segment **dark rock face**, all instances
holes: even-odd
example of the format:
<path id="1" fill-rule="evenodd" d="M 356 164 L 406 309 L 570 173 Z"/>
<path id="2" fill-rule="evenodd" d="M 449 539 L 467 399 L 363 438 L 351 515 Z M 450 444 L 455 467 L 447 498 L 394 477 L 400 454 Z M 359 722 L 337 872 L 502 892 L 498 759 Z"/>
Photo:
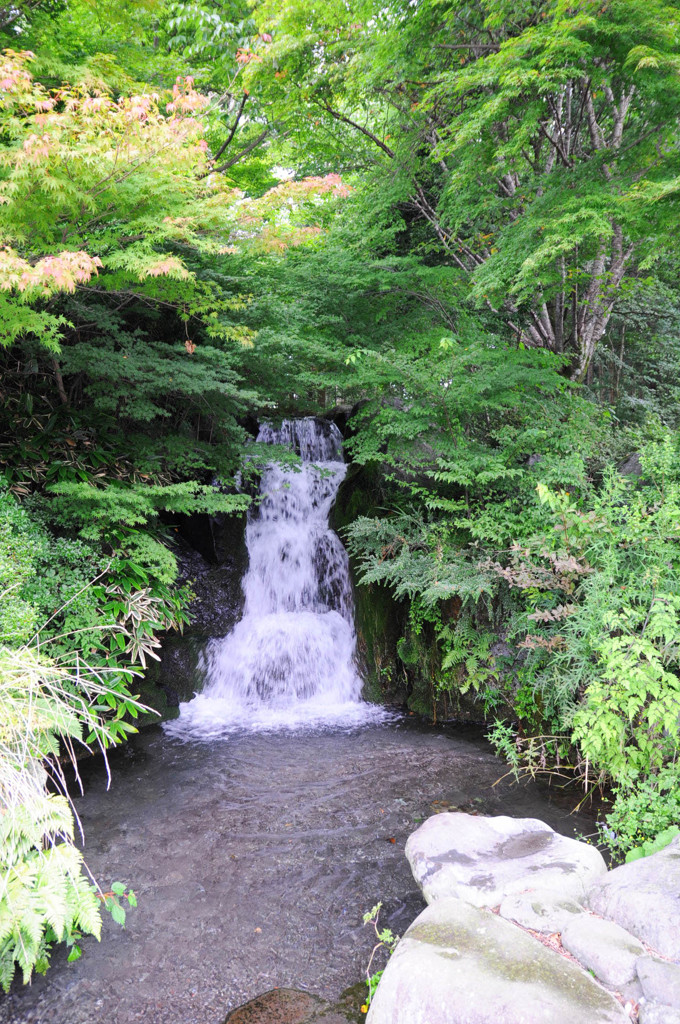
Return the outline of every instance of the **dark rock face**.
<path id="1" fill-rule="evenodd" d="M 354 411 L 355 407 L 348 404 L 340 404 L 330 409 L 324 414 L 323 418 L 335 423 L 344 436 L 347 429 L 348 423 Z"/>
<path id="2" fill-rule="evenodd" d="M 353 583 L 357 640 L 357 652 L 361 671 L 365 681 L 364 696 L 370 700 L 388 703 L 405 704 L 409 695 L 409 681 L 397 653 L 397 645 L 403 633 L 408 613 L 407 603 L 395 600 L 387 588 L 377 584 L 364 585 L 358 582 L 359 574 L 355 560 L 350 557 L 350 570 Z M 359 516 L 375 514 L 385 498 L 383 481 L 378 471 L 369 467 L 350 466 L 345 479 L 341 485 L 330 518 L 331 527 L 342 537 L 343 530 Z"/>
<path id="3" fill-rule="evenodd" d="M 417 635 L 409 621 L 408 602 L 395 599 L 387 587 L 375 583 L 366 585 L 358 582 L 360 574 L 356 562 L 350 556 L 350 568 L 353 582 L 358 655 L 361 672 L 365 680 L 364 696 L 372 701 L 405 706 L 410 710 L 437 720 L 482 721 L 483 715 L 471 696 L 436 692 L 435 681 L 440 677 L 441 653 L 432 629 L 426 622 Z M 393 500 L 388 484 L 376 467 L 350 466 L 341 486 L 330 518 L 331 526 L 342 536 L 344 528 L 360 516 L 381 516 Z M 453 600 L 446 611 L 454 617 L 458 614 L 459 606 Z"/>
<path id="4" fill-rule="evenodd" d="M 135 692 L 139 692 L 142 702 L 158 713 L 146 715 L 141 724 L 155 724 L 159 721 L 176 717 L 180 703 L 190 700 L 202 687 L 201 653 L 208 639 L 226 635 L 241 617 L 244 599 L 241 581 L 249 563 L 245 542 L 246 515 L 210 517 L 200 515 L 188 518 L 177 527 L 177 556 L 180 568 L 180 583 L 189 585 L 195 596 L 190 608 L 191 622 L 182 633 L 168 633 L 162 643 L 159 662 L 151 662 L 143 678 L 134 682 Z"/>
<path id="5" fill-rule="evenodd" d="M 214 557 L 208 558 L 185 542 L 181 544 L 178 554 L 181 582 L 190 584 L 195 596 L 190 608 L 192 620 L 188 632 L 193 636 L 205 639 L 226 634 L 242 615 L 244 599 L 241 582 L 248 566 L 248 557 L 245 541 L 245 516 L 234 516 L 231 523 L 226 523 L 218 529 L 213 525 Z"/>
<path id="6" fill-rule="evenodd" d="M 192 553 L 198 553 L 208 564 L 232 566 L 238 568 L 248 558 L 245 546 L 245 536 L 246 514 L 237 515 L 218 514 L 214 516 L 202 514 L 181 517 L 177 522 L 175 528 L 180 544 L 179 556 L 181 563 L 191 569 Z"/>
<path id="7" fill-rule="evenodd" d="M 642 474 L 642 467 L 638 453 L 633 453 L 617 464 L 616 468 L 619 473 L 624 476 L 633 476 L 639 478 Z"/>

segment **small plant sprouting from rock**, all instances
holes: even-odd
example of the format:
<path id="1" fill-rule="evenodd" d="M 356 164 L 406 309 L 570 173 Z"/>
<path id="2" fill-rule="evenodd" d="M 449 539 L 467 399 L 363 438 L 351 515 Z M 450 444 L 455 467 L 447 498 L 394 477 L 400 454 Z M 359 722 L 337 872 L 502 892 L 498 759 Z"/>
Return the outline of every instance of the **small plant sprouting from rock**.
<path id="1" fill-rule="evenodd" d="M 366 970 L 366 982 L 368 993 L 366 1003 L 361 1007 L 362 1013 L 367 1013 L 377 987 L 382 976 L 383 970 L 371 974 L 372 965 L 377 952 L 383 947 L 387 949 L 389 956 L 393 953 L 401 937 L 395 935 L 389 928 L 380 928 L 378 923 L 379 915 L 383 902 L 379 902 L 368 912 L 363 915 L 363 924 L 372 924 L 376 935 L 377 941 L 372 950 Z"/>

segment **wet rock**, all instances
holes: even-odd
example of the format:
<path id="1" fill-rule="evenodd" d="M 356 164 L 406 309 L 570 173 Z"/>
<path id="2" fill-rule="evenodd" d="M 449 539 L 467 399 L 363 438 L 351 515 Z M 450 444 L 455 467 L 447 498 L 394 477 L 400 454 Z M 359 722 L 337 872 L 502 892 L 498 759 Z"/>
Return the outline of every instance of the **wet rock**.
<path id="1" fill-rule="evenodd" d="M 406 933 L 389 962 L 374 997 L 367 1020 L 370 1024 L 537 1024 L 629 1024 L 629 1018 L 619 1003 L 583 970 L 496 915 L 456 898 L 440 899 L 421 914 Z"/>
<path id="2" fill-rule="evenodd" d="M 352 577 L 355 602 L 355 626 L 357 634 L 357 654 L 365 684 L 363 697 L 371 701 L 405 704 L 408 698 L 408 687 L 397 654 L 397 645 L 404 632 L 408 618 L 408 603 L 395 599 L 389 589 L 379 584 L 360 584 L 361 570 L 359 562 L 350 555 L 350 569 Z M 330 515 L 330 526 L 342 537 L 345 529 L 360 516 L 372 516 L 390 503 L 390 486 L 376 467 L 350 464 L 339 488 Z"/>
<path id="3" fill-rule="evenodd" d="M 624 476 L 629 476 L 640 477 L 642 473 L 642 468 L 639 453 L 632 453 L 617 464 L 616 468 L 619 473 Z"/>
<path id="4" fill-rule="evenodd" d="M 170 632 L 162 640 L 159 661 L 150 661 L 144 676 L 136 681 L 134 690 L 140 694 L 141 702 L 158 714 L 149 713 L 141 717 L 138 724 L 149 725 L 178 717 L 180 703 L 191 700 L 195 694 L 203 689 L 205 673 L 202 655 L 209 638 L 227 635 L 241 616 L 244 600 L 241 579 L 248 563 L 243 534 L 244 517 L 231 517 L 227 544 L 226 527 L 222 534 L 224 545 L 221 560 L 216 557 L 210 562 L 180 537 L 176 538 L 176 551 L 180 572 L 179 582 L 190 587 L 194 596 L 189 609 L 191 621 L 182 634 Z"/>
<path id="5" fill-rule="evenodd" d="M 561 939 L 563 947 L 580 961 L 582 965 L 593 972 L 600 981 L 613 988 L 618 989 L 634 981 L 636 974 L 636 965 L 644 950 L 643 945 L 628 932 L 616 924 L 590 915 L 585 914 L 568 922 L 562 932 Z"/>
<path id="6" fill-rule="evenodd" d="M 352 1024 L 356 1017 L 346 1015 L 341 1006 L 332 1006 L 321 998 L 304 991 L 288 988 L 279 988 L 268 991 L 234 1010 L 227 1017 L 224 1024 Z"/>
<path id="7" fill-rule="evenodd" d="M 617 867 L 593 883 L 588 893 L 588 906 L 598 914 L 615 922 L 665 956 L 675 959 L 680 959 L 680 841 L 678 836 L 664 849 L 657 853 Z"/>
<path id="8" fill-rule="evenodd" d="M 244 598 L 241 581 L 248 567 L 248 555 L 245 543 L 244 517 L 240 516 L 237 522 L 231 524 L 233 533 L 229 543 L 225 540 L 221 558 L 208 559 L 185 543 L 178 544 L 178 559 L 181 582 L 190 586 L 194 596 L 190 606 L 191 623 L 185 632 L 192 636 L 207 638 L 226 634 L 240 618 L 243 610 Z"/>
<path id="9" fill-rule="evenodd" d="M 357 655 L 364 684 L 363 697 L 369 701 L 404 706 L 410 711 L 438 721 L 448 720 L 484 722 L 483 708 L 472 693 L 435 692 L 432 681 L 441 675 L 442 652 L 432 625 L 427 622 L 416 632 L 409 618 L 409 602 L 403 599 L 396 599 L 388 587 L 377 583 L 360 583 L 362 574 L 360 560 L 350 555 L 350 565 L 355 601 L 355 624 L 357 636 Z M 380 518 L 398 498 L 399 489 L 376 464 L 365 466 L 350 463 L 346 476 L 338 491 L 330 519 L 331 526 L 342 538 L 346 528 L 360 516 Z M 454 622 L 460 613 L 460 600 L 456 598 L 442 603 L 442 614 L 445 621 Z"/>
<path id="10" fill-rule="evenodd" d="M 658 1003 L 651 1002 L 642 1004 L 639 1014 L 639 1024 L 680 1024 L 680 1010 L 674 1008 L 670 1006 Z"/>
<path id="11" fill-rule="evenodd" d="M 546 934 L 560 933 L 568 922 L 576 916 L 585 914 L 584 908 L 574 900 L 560 896 L 551 890 L 534 890 L 527 893 L 522 893 L 506 897 L 501 904 L 499 912 L 501 917 L 527 928 Z"/>
<path id="12" fill-rule="evenodd" d="M 534 889 L 553 890 L 563 897 L 582 899 L 590 883 L 607 872 L 605 862 L 596 848 L 558 834 L 545 823 L 536 819 L 515 819 L 504 816 L 486 818 L 460 813 L 444 813 L 430 818 L 408 839 L 406 853 L 414 875 L 428 903 L 453 895 L 476 906 L 498 906 L 506 896 Z"/>
<path id="13" fill-rule="evenodd" d="M 354 984 L 342 992 L 332 1009 L 339 1014 L 341 1019 L 349 1024 L 363 1024 L 365 1020 L 365 1011 L 361 1008 L 366 1004 L 367 994 L 367 988 L 365 979 Z M 323 1024 L 328 1024 L 324 1017 Z"/>
<path id="14" fill-rule="evenodd" d="M 184 541 L 185 545 L 180 544 L 178 552 L 181 562 L 187 555 L 187 551 L 197 552 L 208 564 L 221 564 L 232 566 L 244 560 L 245 554 L 244 536 L 246 523 L 246 513 L 222 514 L 209 515 L 200 513 L 189 516 L 176 517 L 176 530 L 179 537 Z"/>
<path id="15" fill-rule="evenodd" d="M 348 422 L 353 412 L 356 407 L 345 403 L 340 403 L 327 410 L 323 414 L 323 418 L 332 422 L 336 425 L 344 436 Z"/>
<path id="16" fill-rule="evenodd" d="M 660 1002 L 680 1009 L 680 964 L 660 960 L 649 956 L 643 956 L 637 962 L 637 975 L 641 983 L 644 996 L 647 1000 Z"/>
<path id="17" fill-rule="evenodd" d="M 319 1020 L 319 1014 L 328 1009 L 328 1003 L 306 992 L 288 988 L 272 989 L 231 1012 L 223 1024 L 310 1024 Z"/>

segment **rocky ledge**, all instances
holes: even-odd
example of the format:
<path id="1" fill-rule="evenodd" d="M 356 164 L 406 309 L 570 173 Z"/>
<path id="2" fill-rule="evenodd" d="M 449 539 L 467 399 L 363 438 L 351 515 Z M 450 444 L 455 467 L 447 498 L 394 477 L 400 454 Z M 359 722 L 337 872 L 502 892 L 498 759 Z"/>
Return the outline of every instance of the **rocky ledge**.
<path id="1" fill-rule="evenodd" d="M 415 877 L 429 905 L 405 933 L 384 973 L 369 1010 L 368 1024 L 562 1024 L 680 1024 L 680 836 L 661 852 L 609 871 L 597 848 L 560 835 L 537 819 L 488 818 L 448 812 L 429 819 L 407 840 L 406 853 Z"/>

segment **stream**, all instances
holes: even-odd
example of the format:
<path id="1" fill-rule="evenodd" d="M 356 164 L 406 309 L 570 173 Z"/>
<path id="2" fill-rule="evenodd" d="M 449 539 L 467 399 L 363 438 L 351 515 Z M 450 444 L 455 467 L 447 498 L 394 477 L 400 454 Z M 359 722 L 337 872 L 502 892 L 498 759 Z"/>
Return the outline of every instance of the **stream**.
<path id="1" fill-rule="evenodd" d="M 568 815 L 568 804 L 555 803 L 538 786 L 493 785 L 506 770 L 473 730 L 436 730 L 408 718 L 384 724 L 289 733 L 234 733 L 227 739 L 189 744 L 167 736 L 159 729 L 146 732 L 112 760 L 113 783 L 108 794 L 103 767 L 94 765 L 86 777 L 86 795 L 76 801 L 86 835 L 85 854 L 90 868 L 104 886 L 115 880 L 128 881 L 139 897 L 139 907 L 129 912 L 125 931 L 107 920 L 101 944 L 85 939 L 83 959 L 70 965 L 59 951 L 47 976 L 34 981 L 29 989 L 16 988 L 0 1009 L 0 1021 L 49 1024 L 221 1024 L 229 1009 L 272 987 L 291 985 L 334 998 L 361 978 L 373 944 L 371 929 L 362 925 L 362 915 L 382 899 L 382 921 L 401 934 L 424 906 L 403 853 L 405 841 L 421 819 L 450 805 L 485 813 L 540 817 L 561 832 L 592 831 L 591 821 Z"/>
<path id="2" fill-rule="evenodd" d="M 112 783 L 107 793 L 106 767 L 95 759 L 83 768 L 84 794 L 74 800 L 86 836 L 86 864 L 104 888 L 119 880 L 134 888 L 140 905 L 129 911 L 125 930 L 106 919 L 101 943 L 86 938 L 81 959 L 69 965 L 64 949 L 56 951 L 49 974 L 25 989 L 18 983 L 0 1004 L 2 1024 L 221 1024 L 229 1010 L 273 987 L 303 988 L 332 1000 L 361 980 L 375 940 L 362 915 L 382 900 L 381 923 L 402 934 L 424 905 L 402 851 L 407 837 L 426 816 L 449 809 L 540 818 L 565 834 L 592 832 L 592 818 L 569 814 L 570 803 L 537 784 L 513 785 L 479 732 L 469 727 L 438 728 L 361 702 L 347 556 L 337 536 L 328 530 L 328 514 L 344 471 L 338 429 L 309 419 L 261 429 L 261 442 L 290 445 L 303 459 L 297 471 L 272 464 L 262 475 L 261 501 L 246 527 L 250 566 L 244 579 L 245 606 L 242 619 L 226 637 L 213 639 L 204 652 L 205 687 L 172 722 L 145 731 L 111 757 Z"/>

